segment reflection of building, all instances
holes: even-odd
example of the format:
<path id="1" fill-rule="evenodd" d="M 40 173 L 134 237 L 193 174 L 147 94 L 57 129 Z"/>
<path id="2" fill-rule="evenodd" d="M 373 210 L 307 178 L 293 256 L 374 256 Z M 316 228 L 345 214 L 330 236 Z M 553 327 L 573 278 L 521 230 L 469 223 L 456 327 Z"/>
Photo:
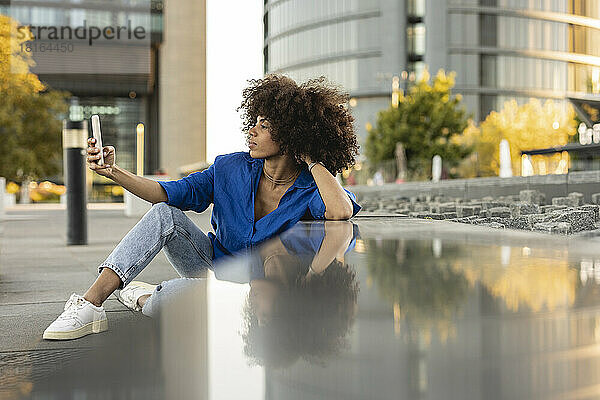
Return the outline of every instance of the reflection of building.
<path id="1" fill-rule="evenodd" d="M 104 143 L 116 146 L 118 165 L 136 173 L 136 125 L 141 122 L 145 125 L 145 148 L 144 172 L 151 173 L 161 168 L 175 177 L 179 166 L 206 160 L 205 122 L 205 0 L 180 0 L 165 8 L 162 0 L 121 0 L 114 2 L 99 3 L 86 0 L 69 0 L 54 2 L 38 0 L 30 1 L 14 0 L 8 5 L 0 5 L 0 13 L 12 16 L 23 24 L 48 27 L 70 27 L 74 29 L 84 23 L 101 27 L 125 26 L 130 22 L 132 27 L 141 26 L 149 32 L 144 43 L 122 40 L 106 40 L 85 48 L 80 55 L 61 55 L 51 60 L 47 52 L 32 71 L 53 88 L 68 91 L 75 97 L 71 100 L 70 117 L 76 119 L 89 118 L 91 114 L 99 114 L 101 118 Z M 70 56 L 69 63 L 63 61 Z M 45 41 L 38 38 L 35 42 Z"/>
<path id="2" fill-rule="evenodd" d="M 456 92 L 462 92 L 467 109 L 480 121 L 492 110 L 498 109 L 506 99 L 515 98 L 521 102 L 533 97 L 563 100 L 568 96 L 579 97 L 600 92 L 600 7 L 596 0 L 528 2 L 529 6 L 510 0 L 412 0 L 348 1 L 270 0 L 265 3 L 265 33 L 264 64 L 265 72 L 284 72 L 299 80 L 322 74 L 343 85 L 357 100 L 355 111 L 358 133 L 365 138 L 365 123 L 375 122 L 377 109 L 389 107 L 392 76 L 399 76 L 405 85 L 427 65 L 432 73 L 441 68 L 456 71 Z"/>

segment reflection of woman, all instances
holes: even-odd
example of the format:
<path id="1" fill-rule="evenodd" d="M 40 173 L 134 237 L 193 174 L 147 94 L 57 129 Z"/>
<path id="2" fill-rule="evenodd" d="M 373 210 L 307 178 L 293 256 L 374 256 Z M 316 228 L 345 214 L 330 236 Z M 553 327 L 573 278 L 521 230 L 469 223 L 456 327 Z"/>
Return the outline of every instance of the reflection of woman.
<path id="1" fill-rule="evenodd" d="M 341 187 L 334 175 L 353 164 L 358 147 L 351 114 L 345 106 L 348 95 L 331 86 L 323 79 L 312 80 L 300 86 L 288 77 L 269 75 L 263 79 L 251 81 L 251 85 L 244 90 L 241 108 L 250 151 L 219 156 L 208 169 L 176 181 L 158 182 L 131 174 L 115 164 L 115 149 L 110 146 L 104 147 L 105 165 L 97 165 L 99 149 L 93 147 L 94 139 L 89 140 L 88 161 L 89 168 L 113 180 L 134 194 L 155 205 L 125 237 L 99 268 L 100 276 L 82 297 L 74 293 L 65 305 L 65 311 L 44 331 L 44 339 L 71 339 L 107 330 L 107 320 L 102 304 L 117 288 L 123 288 L 119 295 L 124 304 L 136 311 L 145 310 L 160 287 L 132 281 L 163 247 L 169 260 L 182 277 L 196 277 L 216 259 L 244 248 L 251 247 L 289 228 L 301 219 L 348 219 L 360 209 L 352 194 Z M 211 222 L 216 234 L 205 235 L 181 210 L 202 212 L 214 204 Z"/>
<path id="2" fill-rule="evenodd" d="M 326 222 L 324 226 L 324 236 L 320 245 L 316 244 L 311 255 L 309 233 L 296 228 L 267 244 L 260 250 L 265 276 L 253 278 L 250 282 L 251 289 L 245 309 L 246 328 L 243 335 L 246 345 L 245 350 L 248 356 L 259 364 L 274 367 L 283 367 L 291 364 L 300 357 L 312 360 L 321 360 L 326 356 L 334 354 L 345 344 L 345 338 L 354 319 L 358 290 L 354 272 L 343 260 L 344 253 L 353 240 L 356 226 L 346 222 Z"/>

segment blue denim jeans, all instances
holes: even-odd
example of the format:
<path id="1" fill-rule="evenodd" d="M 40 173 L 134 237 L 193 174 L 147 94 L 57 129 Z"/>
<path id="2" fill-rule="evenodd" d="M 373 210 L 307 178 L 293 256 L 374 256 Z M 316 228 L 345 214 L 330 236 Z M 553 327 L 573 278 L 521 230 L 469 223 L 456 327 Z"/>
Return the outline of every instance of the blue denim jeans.
<path id="1" fill-rule="evenodd" d="M 163 203 L 157 203 L 150 209 L 119 243 L 108 257 L 99 267 L 99 272 L 104 268 L 109 268 L 117 274 L 121 281 L 120 289 L 132 281 L 150 262 L 163 248 L 168 260 L 182 278 L 162 282 L 146 302 L 142 311 L 145 315 L 155 315 L 160 307 L 160 302 L 164 300 L 188 286 L 193 285 L 195 279 L 201 278 L 205 272 L 212 264 L 213 251 L 210 239 L 181 210 Z"/>

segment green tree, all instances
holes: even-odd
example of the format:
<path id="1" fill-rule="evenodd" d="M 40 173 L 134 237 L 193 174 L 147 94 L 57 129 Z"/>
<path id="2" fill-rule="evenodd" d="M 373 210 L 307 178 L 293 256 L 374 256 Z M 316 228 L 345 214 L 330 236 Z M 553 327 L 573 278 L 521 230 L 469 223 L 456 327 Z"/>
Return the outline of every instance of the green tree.
<path id="1" fill-rule="evenodd" d="M 454 72 L 447 75 L 441 69 L 431 83 L 427 72 L 410 88 L 405 96 L 401 95 L 397 108 L 393 106 L 378 113 L 376 125 L 369 133 L 366 142 L 366 156 L 372 164 L 394 159 L 394 151 L 398 142 L 402 143 L 405 149 L 409 174 L 414 178 L 425 178 L 430 176 L 431 162 L 434 155 L 440 155 L 447 170 L 453 167 L 471 151 L 469 147 L 455 141 L 454 137 L 461 134 L 468 124 L 470 117 L 461 103 L 461 95 L 452 96 L 451 90 L 454 85 Z"/>
<path id="2" fill-rule="evenodd" d="M 453 265 L 461 263 L 464 258 L 468 258 L 460 246 L 447 242 L 443 249 L 445 257 L 439 258 L 432 257 L 433 241 L 397 239 L 399 240 L 365 240 L 365 244 L 369 250 L 366 254 L 366 263 L 369 277 L 377 286 L 379 293 L 398 310 L 406 334 L 412 338 L 419 331 L 432 333 L 435 329 L 441 337 L 447 337 L 453 328 L 454 320 L 466 302 L 469 290 L 469 282 L 461 272 L 454 270 Z"/>
<path id="3" fill-rule="evenodd" d="M 56 174 L 60 171 L 62 158 L 61 141 L 61 124 L 60 117 L 67 112 L 66 100 L 68 93 L 50 89 L 40 81 L 36 75 L 30 72 L 30 68 L 35 65 L 29 52 L 21 51 L 20 46 L 27 38 L 19 39 L 16 34 L 17 21 L 0 14 L 0 175 L 19 182 L 31 179 L 37 179 Z"/>

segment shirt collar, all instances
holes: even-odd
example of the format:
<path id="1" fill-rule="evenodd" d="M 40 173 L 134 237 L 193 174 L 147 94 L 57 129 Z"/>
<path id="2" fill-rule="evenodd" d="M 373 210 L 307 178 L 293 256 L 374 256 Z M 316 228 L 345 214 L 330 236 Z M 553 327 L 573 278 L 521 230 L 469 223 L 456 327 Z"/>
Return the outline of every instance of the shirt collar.
<path id="1" fill-rule="evenodd" d="M 292 187 L 303 188 L 308 188 L 315 185 L 314 179 L 311 174 L 308 170 L 307 166 L 303 166 L 301 171 L 299 175 L 296 179 Z M 248 162 L 253 164 L 253 168 L 260 170 L 262 169 L 264 163 L 264 159 L 256 159 L 251 157 L 248 152 Z"/>
<path id="2" fill-rule="evenodd" d="M 313 185 L 315 185 L 314 179 L 312 175 L 308 170 L 307 166 L 303 166 L 301 171 L 299 175 L 295 181 L 293 186 L 295 186 L 299 188 L 308 188 Z"/>

